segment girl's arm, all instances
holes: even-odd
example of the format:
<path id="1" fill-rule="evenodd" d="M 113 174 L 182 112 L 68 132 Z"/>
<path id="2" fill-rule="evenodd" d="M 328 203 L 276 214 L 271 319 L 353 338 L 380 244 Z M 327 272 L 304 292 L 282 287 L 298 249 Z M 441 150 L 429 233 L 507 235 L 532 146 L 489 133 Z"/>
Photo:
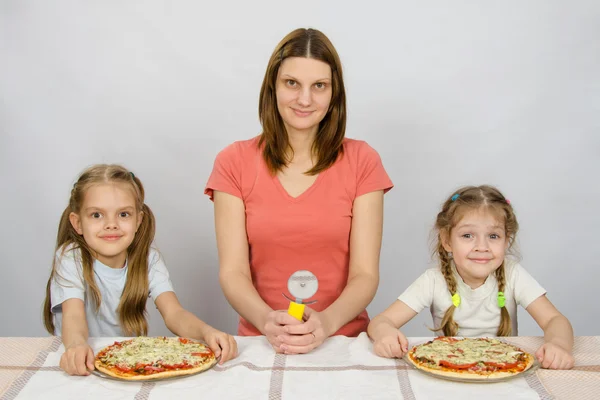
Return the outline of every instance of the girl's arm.
<path id="1" fill-rule="evenodd" d="M 350 237 L 350 250 L 349 273 L 346 286 L 338 298 L 328 308 L 321 312 L 309 311 L 308 320 L 304 324 L 286 327 L 286 333 L 302 336 L 286 336 L 284 352 L 292 354 L 297 353 L 306 353 L 319 345 L 328 337 L 332 335 L 366 308 L 375 295 L 379 281 L 379 260 L 382 237 L 383 219 L 383 190 L 363 194 L 355 199 L 352 211 L 353 215 Z"/>
<path id="2" fill-rule="evenodd" d="M 532 302 L 526 309 L 544 332 L 544 345 L 536 352 L 536 356 L 544 368 L 559 369 L 569 369 L 573 367 L 574 363 L 574 359 L 572 355 L 572 351 L 574 340 L 573 329 L 568 319 L 558 311 L 544 294 Z"/>
<path id="3" fill-rule="evenodd" d="M 256 290 L 252 282 L 249 261 L 249 254 L 246 227 L 245 207 L 243 201 L 239 198 L 223 192 L 214 191 L 215 226 L 220 268 L 219 277 L 221 286 L 225 296 L 234 309 L 261 332 L 265 335 L 275 350 L 279 351 L 280 343 L 276 337 L 284 333 L 283 324 L 297 324 L 301 323 L 284 311 L 274 311 L 265 303 Z"/>
<path id="4" fill-rule="evenodd" d="M 401 358 L 408 350 L 408 341 L 404 335 L 399 329 L 401 327 L 418 314 L 403 302 L 399 300 L 397 300 L 383 312 L 375 317 L 370 323 L 368 329 L 368 334 L 374 342 L 373 348 L 375 353 L 380 356 L 391 358 L 396 357 Z"/>
<path id="5" fill-rule="evenodd" d="M 198 339 L 206 342 L 218 358 L 221 354 L 220 364 L 237 356 L 237 345 L 235 339 L 230 335 L 215 329 L 201 320 L 193 314 L 183 308 L 174 292 L 170 291 L 161 294 L 157 297 L 155 303 L 163 318 L 168 329 L 176 335 L 183 337 Z"/>
<path id="6" fill-rule="evenodd" d="M 65 350 L 60 360 L 60 367 L 66 372 L 71 375 L 90 375 L 89 371 L 94 369 L 94 354 L 91 348 L 88 344 L 88 328 L 86 319 L 84 302 L 80 299 L 72 298 L 62 302 L 62 339 Z"/>
<path id="7" fill-rule="evenodd" d="M 397 300 L 380 314 L 373 318 L 368 327 L 368 334 L 372 340 L 377 341 L 388 336 L 395 336 L 400 328 L 417 315 L 418 314 L 403 302 L 399 300 Z"/>

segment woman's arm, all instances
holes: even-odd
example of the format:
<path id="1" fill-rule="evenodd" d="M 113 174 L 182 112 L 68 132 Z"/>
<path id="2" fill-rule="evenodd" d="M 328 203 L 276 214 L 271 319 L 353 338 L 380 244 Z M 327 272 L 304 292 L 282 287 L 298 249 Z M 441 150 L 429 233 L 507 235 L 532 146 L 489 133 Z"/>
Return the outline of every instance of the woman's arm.
<path id="1" fill-rule="evenodd" d="M 221 286 L 228 301 L 239 314 L 262 332 L 266 321 L 267 314 L 272 310 L 261 298 L 253 285 L 249 265 L 249 252 L 246 229 L 245 208 L 242 200 L 232 195 L 222 192 L 214 191 L 215 226 L 219 260 L 219 278 Z"/>
<path id="2" fill-rule="evenodd" d="M 80 299 L 76 298 L 72 298 L 62 302 L 62 339 L 65 351 L 61 357 L 59 365 L 66 372 L 71 375 L 89 375 L 89 370 L 94 370 L 94 354 L 88 343 L 88 328 L 86 319 L 84 302 Z"/>
<path id="3" fill-rule="evenodd" d="M 322 312 L 327 328 L 327 336 L 331 336 L 338 330 L 364 310 L 374 297 L 379 283 L 379 261 L 382 237 L 383 221 L 383 191 L 377 191 L 362 195 L 355 199 L 352 211 L 353 215 L 350 237 L 350 249 L 349 272 L 347 284 L 338 299 Z"/>
<path id="4" fill-rule="evenodd" d="M 300 324 L 297 320 L 283 311 L 274 311 L 265 303 L 256 290 L 252 282 L 249 261 L 249 253 L 246 228 L 245 206 L 241 199 L 232 195 L 214 190 L 215 225 L 220 268 L 219 279 L 225 296 L 233 308 L 244 318 L 264 334 L 275 349 L 279 350 L 279 342 L 276 337 L 283 333 L 283 324 Z"/>
<path id="5" fill-rule="evenodd" d="M 221 354 L 220 364 L 232 358 L 237 355 L 237 345 L 234 338 L 230 335 L 215 329 L 201 320 L 192 313 L 183 308 L 174 292 L 169 291 L 163 293 L 158 296 L 155 303 L 165 322 L 168 329 L 176 335 L 183 337 L 198 339 L 206 342 L 218 358 Z"/>
<path id="6" fill-rule="evenodd" d="M 544 343 L 536 353 L 536 355 L 544 368 L 559 369 L 569 369 L 573 367 L 574 363 L 574 359 L 572 355 L 572 351 L 574 340 L 573 330 L 571 325 L 567 318 L 559 312 L 544 294 L 532 302 L 526 309 L 544 332 Z"/>

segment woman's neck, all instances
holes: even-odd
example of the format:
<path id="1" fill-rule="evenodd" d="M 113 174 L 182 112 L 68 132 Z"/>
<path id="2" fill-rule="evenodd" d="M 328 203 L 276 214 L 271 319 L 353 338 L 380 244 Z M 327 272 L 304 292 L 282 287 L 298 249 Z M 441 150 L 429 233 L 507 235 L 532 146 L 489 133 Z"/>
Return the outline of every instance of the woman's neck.
<path id="1" fill-rule="evenodd" d="M 316 136 L 316 129 L 312 132 L 299 132 L 292 129 L 288 129 L 288 137 L 290 146 L 293 151 L 293 156 L 292 163 L 306 161 L 312 159 L 313 153 L 313 146 L 314 140 Z"/>

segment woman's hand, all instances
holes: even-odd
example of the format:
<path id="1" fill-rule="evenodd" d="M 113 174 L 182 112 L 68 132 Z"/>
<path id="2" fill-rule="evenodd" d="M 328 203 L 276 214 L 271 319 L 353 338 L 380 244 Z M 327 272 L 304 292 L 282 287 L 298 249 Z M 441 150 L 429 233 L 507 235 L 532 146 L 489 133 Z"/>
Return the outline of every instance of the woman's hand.
<path id="1" fill-rule="evenodd" d="M 65 349 L 65 351 L 61 357 L 59 365 L 64 371 L 70 375 L 75 375 L 86 376 L 90 374 L 90 371 L 94 370 L 94 362 L 95 356 L 90 346 L 86 343 L 84 344 L 74 344 Z"/>
<path id="2" fill-rule="evenodd" d="M 280 348 L 283 353 L 288 354 L 300 354 L 307 353 L 319 346 L 332 334 L 331 329 L 325 316 L 322 312 L 318 312 L 308 307 L 305 307 L 304 317 L 306 321 L 302 323 L 296 320 L 296 324 L 283 326 L 283 334 L 278 336 L 278 341 L 281 343 Z"/>
<path id="3" fill-rule="evenodd" d="M 285 330 L 287 326 L 293 326 L 302 324 L 302 322 L 291 316 L 284 310 L 277 310 L 269 312 L 263 330 L 267 339 L 277 353 L 282 353 L 285 351 L 281 347 L 282 343 L 281 338 L 286 332 Z"/>

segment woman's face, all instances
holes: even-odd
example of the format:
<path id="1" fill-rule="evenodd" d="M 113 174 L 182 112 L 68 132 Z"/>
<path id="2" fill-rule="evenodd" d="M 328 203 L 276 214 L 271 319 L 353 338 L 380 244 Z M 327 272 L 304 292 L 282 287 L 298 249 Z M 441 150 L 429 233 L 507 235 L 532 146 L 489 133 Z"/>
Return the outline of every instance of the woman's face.
<path id="1" fill-rule="evenodd" d="M 276 84 L 277 106 L 286 128 L 288 134 L 294 134 L 303 133 L 313 135 L 317 133 L 319 125 L 329 110 L 332 94 L 332 72 L 330 66 L 326 63 L 315 59 L 300 57 L 291 57 L 284 59 L 279 69 Z"/>

